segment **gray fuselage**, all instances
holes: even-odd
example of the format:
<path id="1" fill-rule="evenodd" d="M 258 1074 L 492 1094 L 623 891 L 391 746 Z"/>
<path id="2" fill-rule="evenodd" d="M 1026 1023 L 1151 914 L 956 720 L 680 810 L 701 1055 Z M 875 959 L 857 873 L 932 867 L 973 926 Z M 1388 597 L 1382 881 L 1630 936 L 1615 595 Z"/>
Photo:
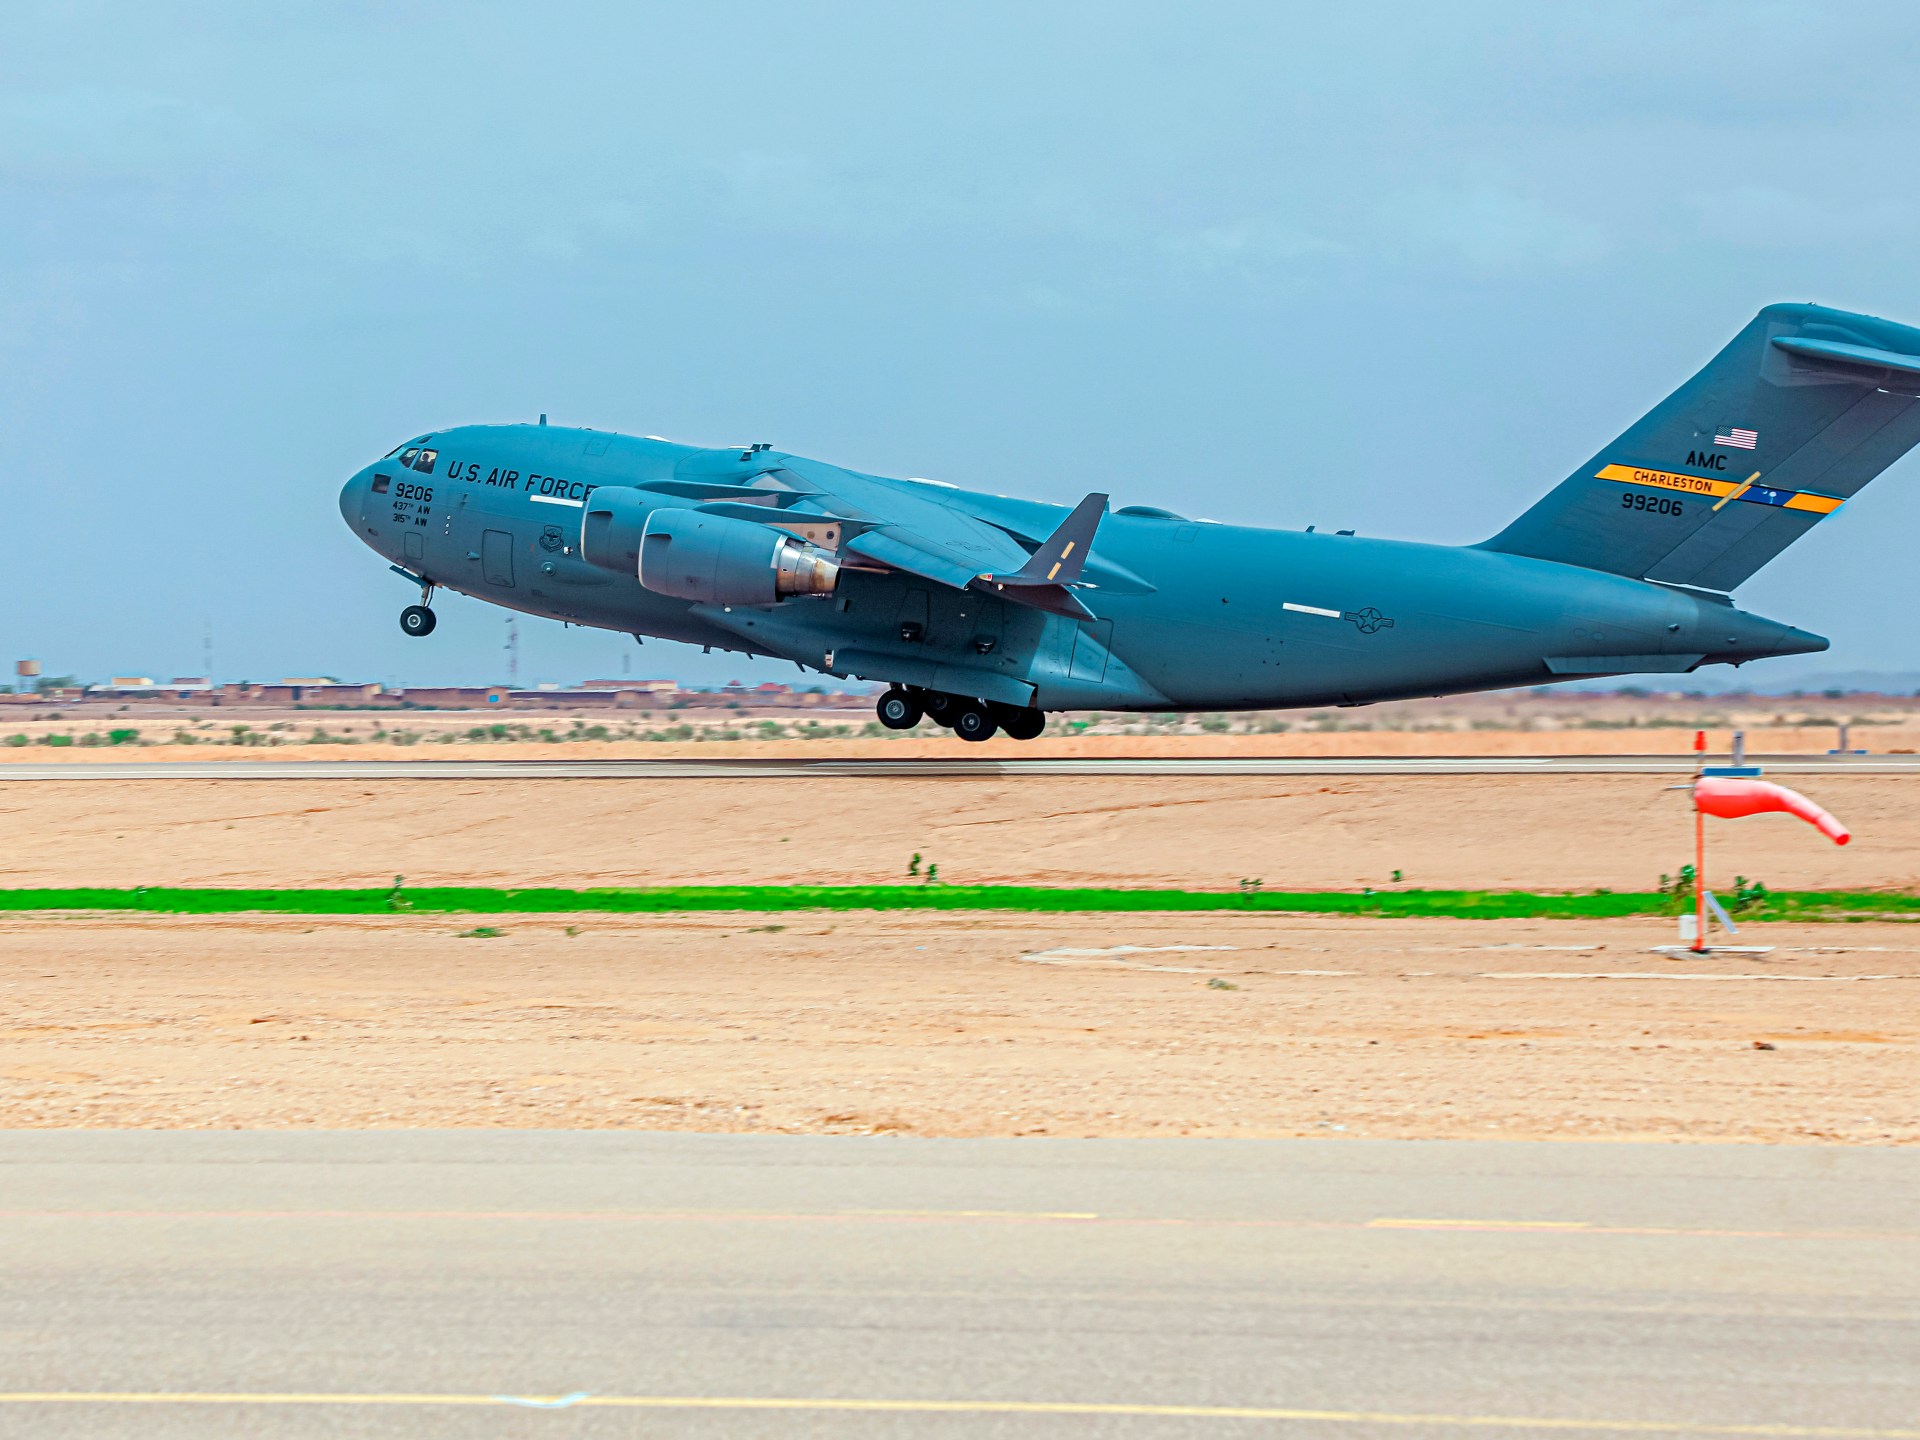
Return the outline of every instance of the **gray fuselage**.
<path id="1" fill-rule="evenodd" d="M 834 591 L 757 606 L 725 606 L 673 598 L 583 558 L 582 509 L 596 487 L 738 479 L 749 453 L 544 425 L 460 426 L 431 435 L 433 473 L 416 473 L 391 457 L 352 476 L 340 494 L 342 517 L 370 547 L 420 580 L 534 616 L 797 662 L 809 669 L 1057 710 L 1212 710 L 1347 704 L 1535 684 L 1595 675 L 1658 672 L 1826 649 L 1824 639 L 1740 610 L 1721 597 L 1476 546 L 1458 547 L 1226 525 L 1129 508 L 1100 519 L 1086 588 L 1075 590 L 1094 620 L 1046 612 L 982 588 L 960 589 L 880 566 L 842 569 Z M 914 481 L 858 476 L 867 493 L 946 506 L 1019 536 L 1044 536 L 1067 512 L 1061 507 Z"/>

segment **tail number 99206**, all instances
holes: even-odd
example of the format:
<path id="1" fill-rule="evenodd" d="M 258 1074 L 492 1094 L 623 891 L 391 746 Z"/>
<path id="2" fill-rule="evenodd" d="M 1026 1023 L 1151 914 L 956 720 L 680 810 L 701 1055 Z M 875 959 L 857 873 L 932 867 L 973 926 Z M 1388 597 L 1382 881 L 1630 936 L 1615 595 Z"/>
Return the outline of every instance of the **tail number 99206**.
<path id="1" fill-rule="evenodd" d="M 1656 514 L 1680 516 L 1684 513 L 1682 499 L 1631 492 L 1622 493 L 1622 508 Z"/>

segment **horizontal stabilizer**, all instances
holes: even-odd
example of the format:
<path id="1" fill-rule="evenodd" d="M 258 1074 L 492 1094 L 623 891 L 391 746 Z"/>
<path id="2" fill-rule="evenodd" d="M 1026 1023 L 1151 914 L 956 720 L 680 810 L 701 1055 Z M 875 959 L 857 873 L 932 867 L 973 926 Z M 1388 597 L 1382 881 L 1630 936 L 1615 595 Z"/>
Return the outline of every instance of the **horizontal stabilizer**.
<path id="1" fill-rule="evenodd" d="M 1871 347 L 1826 340 L 1779 337 L 1772 340 L 1774 346 L 1790 354 L 1806 358 L 1859 367 L 1891 371 L 1906 375 L 1920 375 L 1920 356 Z"/>

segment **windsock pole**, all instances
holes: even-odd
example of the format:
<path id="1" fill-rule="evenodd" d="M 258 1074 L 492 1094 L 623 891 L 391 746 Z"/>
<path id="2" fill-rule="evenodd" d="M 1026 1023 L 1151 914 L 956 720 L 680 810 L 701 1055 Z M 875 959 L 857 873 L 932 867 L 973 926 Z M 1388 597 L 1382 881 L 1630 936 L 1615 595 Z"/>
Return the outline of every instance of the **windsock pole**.
<path id="1" fill-rule="evenodd" d="M 1709 912 L 1718 916 L 1725 929 L 1734 929 L 1725 909 L 1711 897 L 1707 884 L 1705 833 L 1707 815 L 1730 819 L 1775 812 L 1791 814 L 1811 824 L 1839 846 L 1849 844 L 1851 834 L 1839 820 L 1809 798 L 1783 786 L 1759 779 L 1759 766 L 1714 767 L 1705 765 L 1706 732 L 1697 730 L 1693 747 L 1699 755 L 1692 785 L 1667 787 L 1690 790 L 1695 819 L 1694 926 L 1690 936 L 1686 928 L 1684 911 L 1680 917 L 1681 947 L 1659 947 L 1659 954 L 1711 954 L 1708 938 Z"/>
<path id="2" fill-rule="evenodd" d="M 1696 929 L 1691 949 L 1696 953 L 1705 953 L 1707 949 L 1707 928 L 1704 813 L 1696 804 L 1694 808 L 1696 835 L 1695 895 L 1696 909 Z M 1703 755 L 1706 747 L 1706 736 L 1703 730 L 1696 732 L 1694 749 Z M 1697 765 L 1696 781 L 1700 778 Z"/>
<path id="3" fill-rule="evenodd" d="M 1696 809 L 1696 858 L 1695 875 L 1696 931 L 1691 949 L 1697 953 L 1703 953 L 1708 949 L 1706 927 L 1707 923 L 1705 874 L 1704 813 Z"/>

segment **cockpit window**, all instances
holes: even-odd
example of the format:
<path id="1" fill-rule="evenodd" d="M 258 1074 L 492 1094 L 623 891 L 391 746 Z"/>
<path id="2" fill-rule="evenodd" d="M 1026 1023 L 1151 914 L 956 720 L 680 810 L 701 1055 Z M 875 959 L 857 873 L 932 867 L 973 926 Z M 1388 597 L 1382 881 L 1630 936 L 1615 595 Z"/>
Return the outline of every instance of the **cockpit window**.
<path id="1" fill-rule="evenodd" d="M 410 463 L 415 470 L 429 475 L 433 473 L 437 457 L 437 450 L 429 449 L 423 449 L 409 462 L 404 460 L 403 463 Z"/>
<path id="2" fill-rule="evenodd" d="M 412 467 L 419 452 L 418 447 L 407 448 L 400 458 L 400 462 L 403 466 Z"/>
<path id="3" fill-rule="evenodd" d="M 385 455 L 382 459 L 391 459 L 404 449 L 421 447 L 432 436 L 424 435 L 397 445 Z"/>

